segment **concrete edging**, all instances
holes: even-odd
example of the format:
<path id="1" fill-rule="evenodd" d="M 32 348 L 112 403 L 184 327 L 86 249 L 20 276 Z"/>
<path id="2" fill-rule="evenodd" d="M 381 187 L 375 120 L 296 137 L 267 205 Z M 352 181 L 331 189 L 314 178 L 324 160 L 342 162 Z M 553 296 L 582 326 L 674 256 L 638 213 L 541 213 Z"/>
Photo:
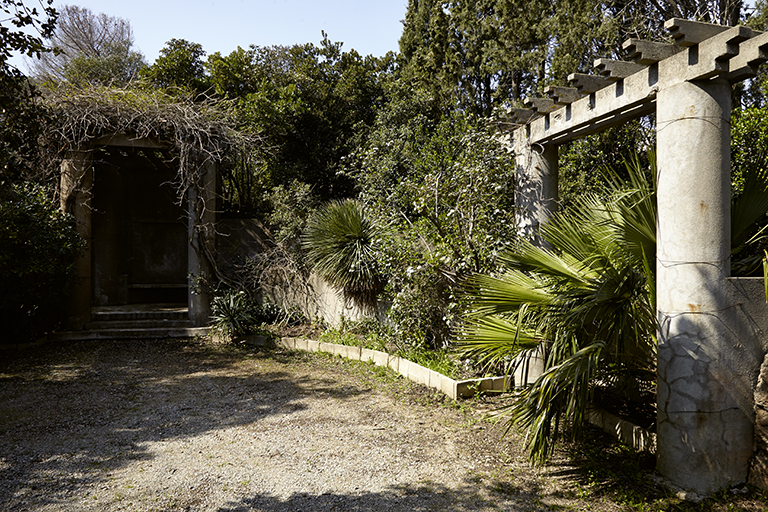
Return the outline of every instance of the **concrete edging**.
<path id="1" fill-rule="evenodd" d="M 482 392 L 493 391 L 497 392 L 510 390 L 509 381 L 506 377 L 495 377 L 457 381 L 406 359 L 383 352 L 364 348 L 309 340 L 302 338 L 280 338 L 277 343 L 287 349 L 315 352 L 324 352 L 359 361 L 371 361 L 378 366 L 385 366 L 414 382 L 440 391 L 453 399 L 472 397 Z"/>
<path id="2" fill-rule="evenodd" d="M 457 381 L 406 359 L 379 351 L 357 347 L 315 341 L 302 338 L 280 338 L 277 343 L 287 349 L 329 353 L 360 361 L 371 361 L 378 366 L 385 366 L 414 382 L 441 391 L 452 399 L 469 398 L 483 392 L 496 392 L 509 391 L 511 382 L 508 377 L 494 377 Z M 647 431 L 606 411 L 592 408 L 588 411 L 587 416 L 590 423 L 610 434 L 615 438 L 639 451 L 656 452 L 656 433 Z"/>

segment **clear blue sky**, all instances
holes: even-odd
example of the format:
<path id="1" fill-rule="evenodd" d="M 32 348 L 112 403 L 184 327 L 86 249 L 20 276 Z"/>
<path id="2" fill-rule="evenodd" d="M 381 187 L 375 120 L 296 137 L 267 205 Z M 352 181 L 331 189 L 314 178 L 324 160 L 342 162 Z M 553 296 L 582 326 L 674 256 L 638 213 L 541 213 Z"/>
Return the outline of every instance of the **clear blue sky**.
<path id="1" fill-rule="evenodd" d="M 133 30 L 136 49 L 143 53 L 148 63 L 153 63 L 165 42 L 173 38 L 199 43 L 208 54 L 218 51 L 226 55 L 238 47 L 300 44 L 309 42 L 317 44 L 322 40 L 321 31 L 325 31 L 333 42 L 343 42 L 343 50 L 355 49 L 362 55 L 382 56 L 391 50 L 397 51 L 408 0 L 128 0 L 117 2 L 110 0 L 82 0 L 69 2 L 56 0 L 55 7 L 72 4 L 91 9 L 95 13 L 103 13 L 128 20 Z M 30 6 L 36 2 L 28 0 Z"/>

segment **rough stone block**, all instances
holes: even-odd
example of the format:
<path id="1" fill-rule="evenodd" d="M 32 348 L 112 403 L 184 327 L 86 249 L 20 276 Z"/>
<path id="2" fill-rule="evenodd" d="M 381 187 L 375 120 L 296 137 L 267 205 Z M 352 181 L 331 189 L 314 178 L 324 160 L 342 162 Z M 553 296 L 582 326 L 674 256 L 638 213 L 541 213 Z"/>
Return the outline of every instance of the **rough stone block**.
<path id="1" fill-rule="evenodd" d="M 320 342 L 313 340 L 306 340 L 306 350 L 312 352 L 318 352 L 319 348 Z"/>
<path id="2" fill-rule="evenodd" d="M 323 342 L 319 342 L 318 347 L 318 351 L 319 351 L 332 354 L 336 353 L 334 351 L 335 344 Z"/>
<path id="3" fill-rule="evenodd" d="M 353 360 L 360 360 L 361 348 L 355 346 L 335 345 L 335 351 L 334 353 L 346 358 Z"/>
<path id="4" fill-rule="evenodd" d="M 456 381 L 456 397 L 466 398 L 471 397 L 477 394 L 481 389 L 481 381 L 484 379 L 472 379 L 470 380 Z"/>

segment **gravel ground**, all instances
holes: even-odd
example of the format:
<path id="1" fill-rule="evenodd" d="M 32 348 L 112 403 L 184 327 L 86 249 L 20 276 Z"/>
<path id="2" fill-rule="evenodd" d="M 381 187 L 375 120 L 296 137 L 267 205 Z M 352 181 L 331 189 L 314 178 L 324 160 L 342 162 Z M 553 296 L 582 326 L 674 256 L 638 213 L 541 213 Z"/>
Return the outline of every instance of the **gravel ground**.
<path id="1" fill-rule="evenodd" d="M 542 472 L 532 469 L 517 448 L 519 438 L 500 439 L 499 430 L 477 419 L 481 401 L 457 406 L 431 391 L 394 376 L 389 370 L 320 355 L 279 352 L 251 353 L 194 342 L 162 341 L 88 342 L 49 346 L 22 354 L 0 353 L 0 506 L 2 511 L 178 511 L 363 511 L 622 510 L 607 498 L 585 493 L 571 467 L 562 461 Z"/>

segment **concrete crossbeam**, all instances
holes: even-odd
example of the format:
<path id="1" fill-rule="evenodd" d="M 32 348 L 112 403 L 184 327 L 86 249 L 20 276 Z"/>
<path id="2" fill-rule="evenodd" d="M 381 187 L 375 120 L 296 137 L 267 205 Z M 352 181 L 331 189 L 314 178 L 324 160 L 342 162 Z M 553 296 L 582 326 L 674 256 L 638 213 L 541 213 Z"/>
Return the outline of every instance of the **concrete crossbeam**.
<path id="1" fill-rule="evenodd" d="M 610 85 L 612 82 L 600 76 L 578 73 L 574 73 L 568 76 L 568 80 L 572 83 L 573 87 L 577 89 L 582 95 L 587 95 L 595 92 Z"/>
<path id="2" fill-rule="evenodd" d="M 650 65 L 670 57 L 682 49 L 678 46 L 663 43 L 632 38 L 625 41 L 622 46 L 625 51 L 629 54 L 629 58 L 637 64 L 646 65 Z"/>
<path id="3" fill-rule="evenodd" d="M 535 97 L 531 98 L 526 98 L 523 103 L 534 111 L 539 114 L 546 114 L 556 110 L 561 107 L 555 103 L 552 99 L 546 98 L 539 98 Z"/>
<path id="4" fill-rule="evenodd" d="M 558 105 L 567 105 L 581 98 L 584 94 L 580 93 L 578 89 L 569 87 L 547 86 L 544 91 L 548 96 L 551 99 Z"/>
<path id="5" fill-rule="evenodd" d="M 666 21 L 664 25 L 676 45 L 686 47 L 692 46 L 698 44 L 719 34 L 729 28 L 726 26 L 675 18 Z"/>
<path id="6" fill-rule="evenodd" d="M 621 80 L 638 72 L 646 68 L 643 65 L 632 62 L 614 60 L 602 58 L 595 61 L 594 64 L 594 68 L 598 73 L 600 75 L 611 81 L 616 81 Z"/>
<path id="7" fill-rule="evenodd" d="M 768 61 L 768 32 L 762 33 L 755 33 L 754 37 L 746 40 L 739 45 L 739 51 L 738 55 L 734 56 L 729 63 L 729 72 L 723 77 L 732 83 L 756 76 L 759 66 Z"/>
<path id="8" fill-rule="evenodd" d="M 654 102 L 658 91 L 682 82 L 711 78 L 728 72 L 730 59 L 738 53 L 739 43 L 748 39 L 755 33 L 746 27 L 732 27 L 694 47 L 686 48 L 670 57 L 650 66 L 643 66 L 635 73 L 576 101 L 531 121 L 526 131 L 525 144 L 563 143 L 602 130 L 609 126 L 621 123 L 633 118 L 652 113 L 655 108 Z"/>
<path id="9" fill-rule="evenodd" d="M 508 120 L 510 123 L 519 125 L 526 124 L 539 115 L 534 110 L 530 109 L 515 108 L 511 108 L 507 110 Z"/>

